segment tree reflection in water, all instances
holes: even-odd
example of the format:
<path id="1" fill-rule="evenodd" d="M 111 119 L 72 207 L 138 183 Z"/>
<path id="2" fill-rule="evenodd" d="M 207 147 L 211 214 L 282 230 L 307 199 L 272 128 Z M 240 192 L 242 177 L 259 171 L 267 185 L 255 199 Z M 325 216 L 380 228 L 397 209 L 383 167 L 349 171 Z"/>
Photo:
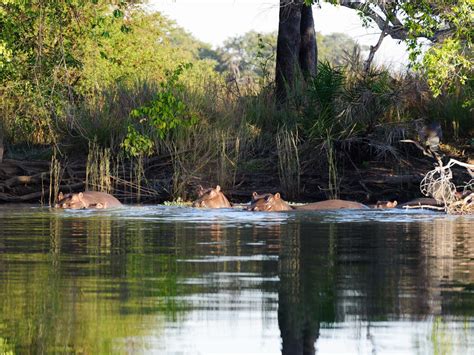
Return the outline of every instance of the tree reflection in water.
<path id="1" fill-rule="evenodd" d="M 332 281 L 334 270 L 334 265 L 331 260 L 334 236 L 320 236 L 314 233 L 315 230 L 310 231 L 311 237 L 305 237 L 305 228 L 298 223 L 287 227 L 285 232 L 281 237 L 281 245 L 279 267 L 280 282 L 278 294 L 278 322 L 280 329 L 282 341 L 282 354 L 315 354 L 315 343 L 320 333 L 320 322 L 334 323 L 334 285 Z"/>
<path id="2" fill-rule="evenodd" d="M 342 352 L 376 352 L 380 349 L 395 349 L 399 353 L 466 353 L 473 341 L 474 297 L 474 231 L 472 219 L 429 216 L 423 220 L 417 215 L 407 217 L 370 211 L 362 216 L 338 213 L 275 214 L 164 208 L 136 208 L 116 213 L 56 213 L 48 210 L 21 207 L 17 210 L 0 209 L 0 352 L 67 352 L 100 353 L 154 351 L 165 352 L 178 343 L 176 351 L 194 353 L 202 349 L 223 352 L 250 348 L 254 352 L 265 352 L 268 347 L 286 354 L 308 354 L 331 352 L 336 348 Z"/>
<path id="3" fill-rule="evenodd" d="M 373 223 L 293 223 L 282 228 L 279 258 L 278 320 L 282 343 L 282 354 L 314 354 L 322 329 L 330 329 L 339 324 L 353 324 L 354 329 L 365 327 L 365 332 L 359 329 L 358 334 L 365 334 L 368 345 L 374 352 L 381 340 L 372 333 L 384 322 L 407 321 L 425 321 L 439 316 L 433 325 L 432 349 L 447 347 L 442 341 L 455 342 L 446 333 L 447 326 L 440 326 L 444 319 L 459 315 L 466 317 L 474 317 L 474 309 L 469 306 L 474 301 L 469 292 L 474 282 L 468 261 L 474 256 L 474 229 L 469 221 L 460 222 L 442 218 L 429 223 L 400 223 L 388 225 Z M 443 336 L 435 335 L 440 331 L 444 331 Z M 453 297 L 453 292 L 457 293 L 458 297 Z"/>

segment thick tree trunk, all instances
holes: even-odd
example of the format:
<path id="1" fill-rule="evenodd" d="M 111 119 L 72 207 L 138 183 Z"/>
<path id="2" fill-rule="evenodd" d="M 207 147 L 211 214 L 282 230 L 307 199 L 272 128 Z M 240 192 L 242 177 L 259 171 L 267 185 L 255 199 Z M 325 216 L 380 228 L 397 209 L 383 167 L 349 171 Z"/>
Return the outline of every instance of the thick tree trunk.
<path id="1" fill-rule="evenodd" d="M 316 74 L 317 51 L 313 17 L 311 7 L 305 6 L 303 0 L 280 0 L 279 26 L 277 48 L 276 71 L 276 94 L 278 103 L 285 103 L 288 93 L 293 90 L 298 72 L 299 71 L 303 74 L 305 78 Z"/>
<path id="2" fill-rule="evenodd" d="M 291 90 L 294 83 L 296 71 L 299 66 L 299 62 L 298 64 L 301 40 L 300 31 L 302 0 L 280 0 L 279 27 L 277 45 L 276 74 L 276 94 L 278 102 L 284 102 L 287 96 L 287 90 Z"/>
<path id="3" fill-rule="evenodd" d="M 312 9 L 310 6 L 303 6 L 302 11 L 300 27 L 301 43 L 299 55 L 299 59 L 300 67 L 302 71 L 305 78 L 309 76 L 313 76 L 316 74 L 317 54 L 317 50 L 316 33 L 314 27 L 314 22 L 313 18 Z"/>

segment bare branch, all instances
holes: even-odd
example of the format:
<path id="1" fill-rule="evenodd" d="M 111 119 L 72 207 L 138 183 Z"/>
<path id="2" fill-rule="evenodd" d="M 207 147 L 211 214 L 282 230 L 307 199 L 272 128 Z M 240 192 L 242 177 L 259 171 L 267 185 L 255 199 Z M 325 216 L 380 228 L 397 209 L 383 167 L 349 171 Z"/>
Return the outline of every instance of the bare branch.
<path id="1" fill-rule="evenodd" d="M 377 42 L 375 46 L 370 46 L 370 50 L 369 55 L 367 59 L 364 64 L 364 71 L 367 73 L 369 70 L 372 62 L 374 58 L 376 52 L 380 47 L 383 41 L 387 34 L 386 32 L 386 28 L 388 25 L 388 16 L 387 19 Z"/>

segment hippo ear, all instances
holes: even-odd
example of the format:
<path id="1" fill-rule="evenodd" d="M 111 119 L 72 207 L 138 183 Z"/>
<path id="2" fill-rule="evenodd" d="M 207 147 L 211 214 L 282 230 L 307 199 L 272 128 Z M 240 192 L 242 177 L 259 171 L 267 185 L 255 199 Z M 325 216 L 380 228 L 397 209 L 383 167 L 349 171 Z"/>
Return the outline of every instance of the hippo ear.
<path id="1" fill-rule="evenodd" d="M 58 196 L 58 200 L 60 200 L 64 199 L 64 196 L 62 192 L 59 192 Z"/>
<path id="2" fill-rule="evenodd" d="M 197 193 L 200 198 L 203 194 L 204 192 L 203 186 L 202 188 L 202 185 L 198 185 L 197 189 Z"/>
<path id="3" fill-rule="evenodd" d="M 105 205 L 99 202 L 99 204 L 98 202 L 95 206 L 95 208 L 100 209 L 106 208 L 105 207 Z"/>
<path id="4" fill-rule="evenodd" d="M 83 198 L 83 192 L 81 192 L 78 194 L 78 198 L 81 199 Z"/>
<path id="5" fill-rule="evenodd" d="M 216 190 L 218 192 L 222 191 L 221 190 L 221 189 L 220 185 L 216 185 L 215 191 Z"/>
<path id="6" fill-rule="evenodd" d="M 255 200 L 258 196 L 257 192 L 253 192 L 252 194 L 252 198 Z"/>
<path id="7" fill-rule="evenodd" d="M 279 194 L 278 191 L 274 196 L 276 200 L 277 198 L 277 200 L 281 198 L 280 193 Z"/>
<path id="8" fill-rule="evenodd" d="M 398 204 L 397 200 L 394 200 L 392 203 L 392 207 L 395 208 Z"/>

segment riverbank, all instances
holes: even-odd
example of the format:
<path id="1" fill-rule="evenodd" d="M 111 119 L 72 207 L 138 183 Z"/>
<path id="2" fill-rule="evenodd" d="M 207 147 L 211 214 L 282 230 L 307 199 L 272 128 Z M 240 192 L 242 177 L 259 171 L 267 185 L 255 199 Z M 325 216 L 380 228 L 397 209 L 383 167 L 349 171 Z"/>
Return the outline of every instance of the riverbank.
<path id="1" fill-rule="evenodd" d="M 315 164 L 317 156 L 299 162 L 299 174 L 291 180 L 282 174 L 281 160 L 277 154 L 262 155 L 250 162 L 242 163 L 231 171 L 225 171 L 226 167 L 219 166 L 218 162 L 209 161 L 198 171 L 185 171 L 176 166 L 180 159 L 169 154 L 138 160 L 114 156 L 109 151 L 92 148 L 88 155 L 74 154 L 67 156 L 54 153 L 50 158 L 34 159 L 17 158 L 13 159 L 7 156 L 0 164 L 0 203 L 35 203 L 48 204 L 60 192 L 75 192 L 87 189 L 111 192 L 122 201 L 128 203 L 162 203 L 166 201 L 187 201 L 195 199 L 198 185 L 206 187 L 221 185 L 225 194 L 233 202 L 249 202 L 252 192 L 280 192 L 288 200 L 300 202 L 310 202 L 334 198 L 349 199 L 369 204 L 382 200 L 395 200 L 402 202 L 421 196 L 420 183 L 427 172 L 434 169 L 434 161 L 410 147 L 402 146 L 398 149 L 393 146 L 394 152 L 392 158 L 359 160 L 355 157 L 348 157 L 333 167 Z M 457 186 L 463 186 L 471 179 L 465 168 L 455 167 L 453 183 Z M 472 148 L 460 146 L 450 150 L 464 153 L 453 157 L 462 161 L 472 156 Z"/>

